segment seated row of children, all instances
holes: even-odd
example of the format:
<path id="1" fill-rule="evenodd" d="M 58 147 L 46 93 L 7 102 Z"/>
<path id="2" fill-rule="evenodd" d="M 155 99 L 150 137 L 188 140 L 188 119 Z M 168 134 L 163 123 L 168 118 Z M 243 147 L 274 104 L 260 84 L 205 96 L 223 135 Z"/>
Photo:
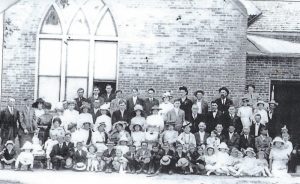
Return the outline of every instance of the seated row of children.
<path id="1" fill-rule="evenodd" d="M 255 152 L 253 148 L 248 148 L 240 152 L 236 147 L 230 150 L 224 141 L 217 146 L 209 145 L 205 147 L 192 144 L 185 150 L 184 146 L 180 143 L 172 144 L 165 142 L 161 144 L 157 143 L 153 143 L 150 150 L 148 142 L 143 141 L 138 149 L 134 144 L 127 145 L 129 141 L 124 137 L 120 139 L 118 145 L 111 141 L 109 141 L 105 144 L 107 148 L 103 151 L 98 151 L 97 146 L 92 145 L 85 147 L 83 142 L 77 142 L 75 147 L 70 141 L 70 135 L 68 134 L 64 137 L 58 135 L 56 142 L 51 149 L 50 153 L 46 153 L 48 163 L 46 168 L 50 169 L 52 164 L 53 170 L 68 169 L 72 169 L 76 171 L 94 171 L 110 173 L 117 172 L 156 174 L 163 173 L 171 174 L 175 173 L 180 174 L 186 174 L 209 175 L 213 174 L 218 175 L 249 176 L 288 176 L 286 166 L 288 159 L 282 138 L 277 137 L 273 140 L 271 150 L 268 157 L 263 151 Z M 27 141 L 21 149 L 21 153 L 17 155 L 15 150 L 13 141 L 7 141 L 4 149 L 1 153 L 1 165 L 3 169 L 7 165 L 16 170 L 21 170 L 22 166 L 29 170 L 33 170 L 35 156 L 42 153 L 34 152 L 35 145 Z"/>

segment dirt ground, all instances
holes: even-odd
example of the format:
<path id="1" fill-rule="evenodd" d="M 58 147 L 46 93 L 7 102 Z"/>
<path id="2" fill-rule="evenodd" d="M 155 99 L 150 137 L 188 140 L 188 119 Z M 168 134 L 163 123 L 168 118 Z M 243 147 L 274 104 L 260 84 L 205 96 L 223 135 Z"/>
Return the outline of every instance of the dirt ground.
<path id="1" fill-rule="evenodd" d="M 160 175 L 152 177 L 148 177 L 142 174 L 141 175 L 123 174 L 114 173 L 110 174 L 101 173 L 85 172 L 63 171 L 58 171 L 36 170 L 32 172 L 28 171 L 20 171 L 2 170 L 0 173 L 0 184 L 17 184 L 18 182 L 24 184 L 64 184 L 68 183 L 73 184 L 91 184 L 95 183 L 116 184 L 152 184 L 156 183 L 171 184 L 300 184 L 300 177 L 282 178 L 258 178 L 256 177 L 238 178 L 223 176 L 207 176 L 185 175 Z"/>

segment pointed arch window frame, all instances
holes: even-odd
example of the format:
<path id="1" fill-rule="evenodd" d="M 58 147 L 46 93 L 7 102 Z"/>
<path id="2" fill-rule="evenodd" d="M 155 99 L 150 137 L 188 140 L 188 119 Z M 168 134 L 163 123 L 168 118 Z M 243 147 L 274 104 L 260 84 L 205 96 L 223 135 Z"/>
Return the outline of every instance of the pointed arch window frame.
<path id="1" fill-rule="evenodd" d="M 86 19 L 89 26 L 90 35 L 72 35 L 68 34 L 68 32 L 74 19 L 77 14 L 82 8 L 83 4 L 80 6 L 73 17 L 73 19 L 65 24 L 63 20 L 63 15 L 60 9 L 56 3 L 53 3 L 49 5 L 45 12 L 38 28 L 37 38 L 36 45 L 36 56 L 35 79 L 35 88 L 34 95 L 35 99 L 39 97 L 39 76 L 40 41 L 46 39 L 62 40 L 61 57 L 61 63 L 60 84 L 59 101 L 66 100 L 66 88 L 67 74 L 66 76 L 67 68 L 66 70 L 67 62 L 67 44 L 69 40 L 89 41 L 90 48 L 89 55 L 89 61 L 88 72 L 89 74 L 88 79 L 87 90 L 86 94 L 91 95 L 93 90 L 94 74 L 95 52 L 95 46 L 96 42 L 113 42 L 117 44 L 117 48 L 116 59 L 117 57 L 116 66 L 116 77 L 115 82 L 118 87 L 119 62 L 119 48 L 118 44 L 119 40 L 117 28 L 115 20 L 108 6 L 102 1 L 104 6 L 101 10 L 97 15 L 98 19 L 95 20 L 96 24 L 91 24 L 91 22 Z M 52 34 L 41 33 L 42 27 L 49 11 L 52 7 L 56 12 L 58 16 L 61 25 L 62 33 L 60 34 L 50 33 Z M 103 18 L 108 10 L 114 24 L 116 36 L 106 36 L 96 35 L 97 30 Z"/>

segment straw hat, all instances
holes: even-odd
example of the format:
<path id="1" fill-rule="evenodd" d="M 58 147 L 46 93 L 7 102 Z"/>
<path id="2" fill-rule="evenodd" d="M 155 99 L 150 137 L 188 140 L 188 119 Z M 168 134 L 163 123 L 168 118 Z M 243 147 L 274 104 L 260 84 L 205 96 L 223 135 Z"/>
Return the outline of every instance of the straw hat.
<path id="1" fill-rule="evenodd" d="M 166 155 L 162 157 L 160 161 L 161 164 L 166 166 L 170 164 L 171 160 L 170 160 L 169 156 Z"/>
<path id="2" fill-rule="evenodd" d="M 256 155 L 256 154 L 253 148 L 249 147 L 245 150 L 246 155 L 248 153 L 246 152 L 250 152 L 255 155 Z"/>
<path id="3" fill-rule="evenodd" d="M 219 146 L 218 145 L 218 149 L 224 149 L 229 150 L 229 149 L 226 143 L 225 142 L 221 142 Z"/>
<path id="4" fill-rule="evenodd" d="M 21 149 L 22 150 L 32 150 L 33 148 L 33 146 L 31 142 L 28 141 L 27 140 Z"/>
<path id="5" fill-rule="evenodd" d="M 110 103 L 106 103 L 100 106 L 100 110 L 107 110 L 108 111 L 110 107 Z"/>
<path id="6" fill-rule="evenodd" d="M 177 163 L 178 167 L 187 167 L 189 165 L 189 161 L 185 158 L 180 158 Z"/>
<path id="7" fill-rule="evenodd" d="M 256 105 L 258 108 L 259 104 L 263 104 L 265 108 L 266 106 L 267 108 L 268 104 L 261 100 L 257 102 Z"/>
<path id="8" fill-rule="evenodd" d="M 272 140 L 272 144 L 275 144 L 275 142 L 279 142 L 283 144 L 284 144 L 284 142 L 282 138 L 280 137 L 275 137 L 273 141 Z"/>
<path id="9" fill-rule="evenodd" d="M 127 126 L 129 124 L 127 122 L 123 121 L 119 121 L 115 123 L 114 122 L 112 129 L 115 129 L 117 125 L 122 125 L 123 128 Z"/>
<path id="10" fill-rule="evenodd" d="M 8 140 L 5 144 L 5 148 L 8 144 L 11 144 L 13 147 L 15 145 L 13 141 L 12 140 Z"/>
<path id="11" fill-rule="evenodd" d="M 74 170 L 78 171 L 82 171 L 86 170 L 86 166 L 87 167 L 85 163 L 81 162 L 77 163 L 76 163 L 73 168 Z"/>

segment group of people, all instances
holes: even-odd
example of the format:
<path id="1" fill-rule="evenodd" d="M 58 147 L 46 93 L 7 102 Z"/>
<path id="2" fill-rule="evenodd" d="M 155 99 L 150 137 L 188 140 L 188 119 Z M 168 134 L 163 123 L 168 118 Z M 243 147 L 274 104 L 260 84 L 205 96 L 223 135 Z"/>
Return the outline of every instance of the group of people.
<path id="1" fill-rule="evenodd" d="M 294 161 L 298 160 L 297 151 L 289 140 L 288 128 L 281 121 L 277 108 L 279 104 L 272 100 L 267 103 L 261 100 L 260 95 L 254 92 L 256 86 L 252 85 L 247 86 L 248 93 L 243 96 L 238 104 L 234 105 L 232 100 L 228 97 L 229 91 L 225 86 L 219 89 L 220 97 L 209 104 L 204 99 L 205 91 L 197 90 L 194 94 L 194 99 L 189 99 L 187 87 L 183 86 L 179 87 L 180 97 L 175 99 L 169 91 L 164 93 L 161 100 L 155 98 L 155 89 L 149 88 L 147 99 L 142 99 L 137 88 L 132 88 L 132 94 L 128 99 L 124 99 L 122 91 L 118 90 L 114 93 L 111 85 L 106 85 L 106 94 L 100 95 L 99 87 L 94 87 L 92 96 L 84 99 L 84 91 L 81 87 L 77 92 L 78 97 L 73 100 L 65 101 L 55 104 L 54 109 L 51 103 L 47 102 L 40 98 L 34 102 L 31 98 L 24 99 L 24 108 L 17 110 L 15 106 L 15 99 L 9 98 L 7 107 L 0 113 L 0 123 L 2 152 L 0 152 L 1 165 L 2 169 L 9 167 L 16 170 L 26 169 L 31 170 L 38 165 L 49 170 L 72 169 L 76 171 L 120 172 L 135 173 L 146 173 L 150 175 L 165 173 L 219 175 L 248 176 L 289 176 L 288 169 L 293 172 L 296 166 Z M 20 150 L 15 147 L 17 139 Z"/>

